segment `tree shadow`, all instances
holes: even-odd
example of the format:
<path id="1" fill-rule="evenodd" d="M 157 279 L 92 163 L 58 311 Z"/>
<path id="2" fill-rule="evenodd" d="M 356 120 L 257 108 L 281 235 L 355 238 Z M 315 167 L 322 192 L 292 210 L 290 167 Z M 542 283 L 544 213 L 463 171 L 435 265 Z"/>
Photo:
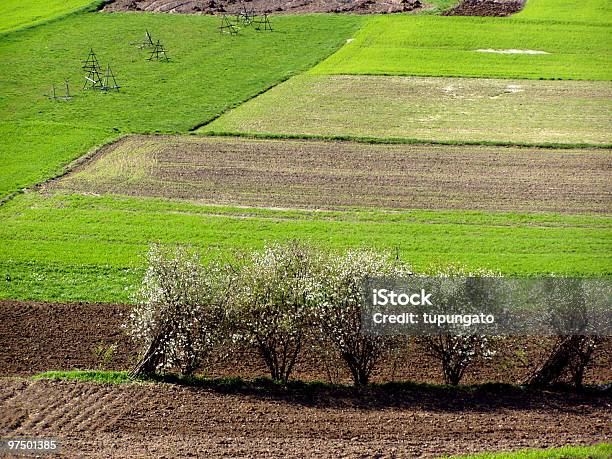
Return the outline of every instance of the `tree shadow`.
<path id="1" fill-rule="evenodd" d="M 578 391 L 574 388 L 560 385 L 543 390 L 508 384 L 488 384 L 468 386 L 454 386 L 438 385 L 410 382 L 392 382 L 380 384 L 374 384 L 361 388 L 345 385 L 334 385 L 317 381 L 313 382 L 293 381 L 283 385 L 268 378 L 258 378 L 251 380 L 239 378 L 218 378 L 188 377 L 172 374 L 146 376 L 145 380 L 167 383 L 189 387 L 196 391 L 213 391 L 217 393 L 232 395 L 242 395 L 262 400 L 272 400 L 291 404 L 317 408 L 335 408 L 339 409 L 354 408 L 368 410 L 393 409 L 416 409 L 435 412 L 493 412 L 507 409 L 556 413 L 587 413 L 601 408 L 612 401 L 612 385 L 600 386 L 587 386 Z"/>

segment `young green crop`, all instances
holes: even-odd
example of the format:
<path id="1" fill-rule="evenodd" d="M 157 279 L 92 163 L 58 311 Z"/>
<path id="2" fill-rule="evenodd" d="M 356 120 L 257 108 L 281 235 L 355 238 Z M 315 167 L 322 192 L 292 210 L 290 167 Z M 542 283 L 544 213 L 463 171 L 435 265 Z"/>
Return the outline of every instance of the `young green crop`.
<path id="1" fill-rule="evenodd" d="M 610 216 L 536 214 L 532 215 L 506 213 L 413 211 L 395 212 L 354 210 L 339 212 L 251 209 L 199 205 L 185 202 L 156 199 L 106 196 L 52 195 L 27 194 L 18 197 L 0 207 L 0 298 L 126 302 L 143 273 L 144 258 L 150 242 L 190 244 L 197 247 L 214 247 L 227 254 L 235 250 L 261 248 L 265 242 L 286 241 L 297 237 L 330 249 L 357 247 L 394 250 L 398 247 L 402 259 L 417 269 L 425 269 L 433 264 L 464 263 L 469 267 L 499 270 L 507 274 L 530 274 L 554 272 L 569 274 L 610 274 L 612 234 Z"/>
<path id="2" fill-rule="evenodd" d="M 612 22 L 612 3 L 606 0 L 528 0 L 524 9 L 512 17 L 519 19 L 533 19 L 545 21 L 567 22 L 587 24 L 593 24 L 610 25 Z"/>
<path id="3" fill-rule="evenodd" d="M 612 80 L 612 61 L 610 57 L 610 42 L 608 30 L 596 19 L 601 12 L 593 2 L 575 9 L 578 22 L 560 22 L 555 19 L 555 5 L 537 2 L 532 13 L 529 8 L 530 1 L 525 11 L 516 17 L 502 18 L 478 17 L 455 17 L 390 15 L 379 17 L 371 21 L 355 35 L 355 39 L 310 72 L 316 74 L 416 75 L 435 76 L 549 79 Z M 538 51 L 544 54 L 482 52 L 478 50 L 509 50 Z M 570 17 L 571 3 L 566 0 L 563 6 L 561 18 Z"/>

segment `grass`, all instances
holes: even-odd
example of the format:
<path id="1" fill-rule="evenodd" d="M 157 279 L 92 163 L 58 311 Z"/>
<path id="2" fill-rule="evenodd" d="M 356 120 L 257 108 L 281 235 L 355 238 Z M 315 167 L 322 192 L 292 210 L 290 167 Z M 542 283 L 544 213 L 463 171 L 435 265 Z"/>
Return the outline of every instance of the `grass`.
<path id="1" fill-rule="evenodd" d="M 610 79 L 609 42 L 601 26 L 550 21 L 545 24 L 538 18 L 502 19 L 418 17 L 405 15 L 372 18 L 347 15 L 282 16 L 274 18 L 275 33 L 258 33 L 248 28 L 233 38 L 217 33 L 218 18 L 181 15 L 87 13 L 0 35 L 2 93 L 0 97 L 0 198 L 61 173 L 66 164 L 95 146 L 128 133 L 183 132 L 195 129 L 269 88 L 312 67 L 353 37 L 357 38 L 299 82 L 319 78 L 316 73 L 342 73 L 357 65 L 359 72 L 390 72 L 422 74 L 546 78 Z M 143 256 L 150 241 L 210 246 L 223 252 L 260 247 L 267 241 L 298 237 L 336 249 L 365 245 L 392 250 L 399 245 L 401 257 L 418 269 L 453 262 L 499 270 L 508 274 L 564 273 L 569 274 L 610 274 L 612 230 L 610 218 L 606 216 L 417 211 L 393 212 L 352 209 L 345 212 L 319 212 L 203 206 L 187 202 L 107 196 L 25 193 L 0 206 L 0 298 L 126 302 L 143 272 Z M 588 96 L 580 93 L 564 102 L 585 116 L 571 118 L 567 127 L 593 142 L 605 142 L 600 121 L 610 103 L 605 100 L 595 105 L 589 100 L 600 83 L 591 84 Z M 80 62 L 93 45 L 103 66 L 110 62 L 122 88 L 120 94 L 103 94 L 79 90 L 84 78 Z M 358 123 L 342 121 L 380 109 L 354 91 L 355 104 L 335 109 L 336 127 L 330 135 L 371 136 L 366 130 L 356 134 Z M 172 60 L 169 64 L 145 61 L 147 54 L 128 44 L 142 39 L 145 28 L 164 43 Z M 470 51 L 472 46 L 485 47 L 545 47 L 554 53 L 546 56 L 484 55 Z M 66 77 L 71 83 L 75 97 L 71 102 L 54 102 L 45 97 L 53 83 L 59 86 Z M 393 129 L 389 111 L 378 129 Z M 330 100 L 342 97 L 323 85 Z M 436 113 L 432 107 L 422 109 L 423 118 Z M 381 92 L 381 99 L 393 102 L 392 94 Z M 473 117 L 483 107 L 471 102 Z M 398 122 L 408 119 L 410 110 L 404 109 Z M 348 125 L 344 134 L 334 131 L 344 123 Z M 302 123 L 310 115 L 301 108 Z M 604 100 L 608 86 L 601 86 Z M 440 122 L 438 134 L 447 128 Z M 507 137 L 518 136 L 506 129 Z M 368 27 L 355 34 L 363 23 Z M 563 111 L 554 113 L 563 120 Z"/>
<path id="2" fill-rule="evenodd" d="M 44 379 L 55 380 L 67 380 L 90 381 L 104 383 L 109 383 L 116 384 L 132 382 L 132 380 L 127 372 L 123 371 L 83 370 L 75 370 L 73 371 L 49 371 L 38 374 L 32 377 L 36 380 Z"/>
<path id="3" fill-rule="evenodd" d="M 429 4 L 431 8 L 422 12 L 417 13 L 419 14 L 438 14 L 444 11 L 449 9 L 462 1 L 463 0 L 434 0 L 426 2 Z"/>
<path id="4" fill-rule="evenodd" d="M 2 148 L 0 152 L 0 198 L 5 197 L 10 193 L 43 181 L 48 178 L 60 174 L 64 169 L 64 165 L 70 162 L 77 155 L 82 154 L 115 138 L 116 134 L 107 129 L 84 126 L 76 124 L 66 124 L 30 121 L 26 122 L 0 122 L 0 144 Z M 54 132 L 50 137 L 49 132 Z"/>
<path id="5" fill-rule="evenodd" d="M 213 118 L 281 81 L 307 69 L 336 50 L 358 27 L 365 19 L 357 16 L 335 15 L 285 16 L 274 18 L 275 32 L 265 33 L 246 28 L 235 38 L 218 34 L 218 18 L 188 15 L 82 13 L 36 27 L 0 36 L 0 54 L 3 58 L 0 74 L 3 86 L 0 102 L 1 135 L 0 144 L 0 198 L 58 173 L 66 163 L 84 154 L 89 148 L 126 133 L 185 132 Z M 121 93 L 104 94 L 81 90 L 84 79 L 81 61 L 93 46 L 103 67 L 110 63 L 121 87 Z M 172 59 L 170 63 L 147 62 L 148 53 L 128 44 L 143 40 L 145 28 L 162 41 Z M 46 97 L 53 83 L 60 88 L 66 78 L 71 82 L 74 99 L 69 102 L 52 101 Z"/>
<path id="6" fill-rule="evenodd" d="M 312 140 L 346 142 L 352 142 L 373 145 L 431 145 L 464 146 L 521 147 L 544 149 L 555 149 L 559 150 L 578 149 L 603 150 L 612 149 L 612 143 L 598 144 L 592 144 L 580 143 L 576 144 L 558 143 L 531 143 L 488 141 L 468 141 L 420 139 L 405 137 L 384 137 L 345 135 L 330 135 L 293 133 L 283 134 L 252 132 L 226 131 L 215 131 L 201 127 L 197 134 L 211 138 L 216 137 L 231 137 L 248 139 L 283 140 Z"/>
<path id="7" fill-rule="evenodd" d="M 518 17 L 498 18 L 422 16 L 416 17 L 397 15 L 382 16 L 370 21 L 355 35 L 354 40 L 309 72 L 315 74 L 394 75 L 545 79 L 612 80 L 612 63 L 610 47 L 610 37 L 606 27 L 595 23 L 591 24 L 559 22 L 536 19 L 532 19 L 527 7 L 525 20 Z M 478 53 L 477 49 L 524 49 L 544 51 L 549 54 L 542 55 Z M 591 18 L 597 14 L 591 2 L 586 8 L 577 7 L 577 17 Z M 555 7 L 548 4 L 549 11 L 554 11 Z M 532 14 L 537 17 L 539 8 Z"/>
<path id="8" fill-rule="evenodd" d="M 155 382 L 239 392 L 251 389 L 266 389 L 270 392 L 299 392 L 303 394 L 328 393 L 350 396 L 362 396 L 384 394 L 420 393 L 438 398 L 451 394 L 465 396 L 491 395 L 500 393 L 522 399 L 527 395 L 542 393 L 537 389 L 533 389 L 518 385 L 502 383 L 488 383 L 467 385 L 463 384 L 457 385 L 426 383 L 407 380 L 396 380 L 384 382 L 373 382 L 364 387 L 357 387 L 353 385 L 316 380 L 307 381 L 292 379 L 285 383 L 266 376 L 261 376 L 251 379 L 246 379 L 239 376 L 209 377 L 203 374 L 187 375 L 172 372 L 147 374 L 137 378 L 131 377 L 127 371 L 101 370 L 70 370 L 68 371 L 47 371 L 34 375 L 31 379 L 75 380 L 116 383 L 133 382 Z M 606 392 L 599 386 L 587 386 L 582 389 L 582 394 L 597 397 L 606 397 Z M 546 392 L 564 393 L 570 392 L 575 394 L 575 387 L 558 385 L 549 387 Z"/>
<path id="9" fill-rule="evenodd" d="M 86 8 L 101 3 L 100 0 L 93 1 L 91 0 L 3 0 L 0 4 L 0 34 L 10 31 L 40 24 Z"/>
<path id="10" fill-rule="evenodd" d="M 420 141 L 517 144 L 609 144 L 611 140 L 609 133 L 610 115 L 612 111 L 612 85 L 606 82 L 540 81 L 362 76 L 333 76 L 308 74 L 295 77 L 233 110 L 204 127 L 198 132 L 217 134 L 229 132 L 268 135 L 346 136 L 379 138 L 383 140 L 408 139 Z"/>
<path id="11" fill-rule="evenodd" d="M 528 19 L 571 23 L 612 25 L 612 5 L 609 1 L 603 0 L 528 0 L 525 8 L 513 17 L 517 19 Z"/>
<path id="12" fill-rule="evenodd" d="M 352 386 L 336 385 L 318 381 L 307 382 L 299 381 L 290 381 L 285 385 L 279 381 L 275 381 L 267 377 L 259 377 L 251 380 L 238 377 L 231 377 L 211 378 L 197 375 L 189 376 L 172 373 L 146 375 L 138 378 L 131 377 L 127 371 L 91 370 L 75 370 L 71 371 L 46 371 L 31 377 L 35 380 L 73 380 L 115 384 L 134 383 L 162 383 L 216 390 L 220 392 L 242 393 L 253 392 L 285 393 L 288 391 L 306 393 L 314 393 L 322 391 L 334 391 L 355 392 Z M 419 384 L 408 383 L 408 387 L 413 389 Z"/>
<path id="13" fill-rule="evenodd" d="M 455 456 L 446 459 L 609 459 L 612 455 L 612 444 L 603 443 L 598 445 L 588 446 L 568 446 L 560 448 L 538 449 L 527 449 L 511 452 L 489 453 L 485 453 L 473 455 Z"/>
<path id="14" fill-rule="evenodd" d="M 114 196 L 49 195 L 29 193 L 17 197 L 0 207 L 0 297 L 31 300 L 128 302 L 143 273 L 145 253 L 150 242 L 166 244 L 181 243 L 216 249 L 223 254 L 262 247 L 266 241 L 282 241 L 298 237 L 334 249 L 366 246 L 393 251 L 398 246 L 401 258 L 418 270 L 454 262 L 497 270 L 507 274 L 533 274 L 554 272 L 581 275 L 609 275 L 612 264 L 612 217 L 587 215 L 525 214 L 454 211 L 409 211 L 395 212 L 354 210 L 339 212 L 330 212 L 203 206 L 186 202 L 147 198 L 133 198 Z"/>

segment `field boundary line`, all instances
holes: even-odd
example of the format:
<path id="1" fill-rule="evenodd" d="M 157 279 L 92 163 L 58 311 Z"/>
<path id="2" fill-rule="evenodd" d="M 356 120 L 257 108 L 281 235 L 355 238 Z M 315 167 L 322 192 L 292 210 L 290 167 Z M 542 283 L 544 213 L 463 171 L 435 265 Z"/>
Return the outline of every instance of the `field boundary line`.
<path id="1" fill-rule="evenodd" d="M 210 124 L 226 114 L 231 111 L 268 92 L 281 84 L 298 75 L 305 73 L 315 66 L 313 66 L 303 72 L 294 75 L 290 75 L 275 83 L 263 89 L 243 100 L 226 108 L 212 117 L 206 121 L 197 124 L 193 127 L 187 130 L 188 133 L 192 133 Z"/>
<path id="2" fill-rule="evenodd" d="M 560 143 L 540 143 L 496 141 L 442 140 L 424 139 L 397 137 L 385 137 L 338 135 L 298 134 L 283 134 L 227 131 L 204 131 L 202 132 L 192 132 L 192 135 L 215 137 L 230 137 L 260 139 L 287 140 L 311 140 L 364 143 L 369 144 L 393 144 L 426 145 L 471 146 L 513 147 L 522 148 L 557 149 L 593 149 L 605 151 L 612 150 L 612 143 L 606 144 L 596 144 L 580 143 L 576 144 Z"/>
<path id="3" fill-rule="evenodd" d="M 508 75 L 495 75 L 491 74 L 485 75 L 471 75 L 451 74 L 447 75 L 439 73 L 418 73 L 406 71 L 407 72 L 400 71 L 378 72 L 372 71 L 360 72 L 340 71 L 342 72 L 324 71 L 320 71 L 313 67 L 307 73 L 311 75 L 326 76 L 367 76 L 390 77 L 410 77 L 433 78 L 479 79 L 517 80 L 538 81 L 563 81 L 608 82 L 612 81 L 610 78 L 602 79 L 573 78 L 565 77 L 546 77 L 514 74 Z M 442 49 L 430 47 L 429 48 L 423 47 L 419 49 Z M 570 53 L 573 55 L 580 55 L 580 53 Z"/>

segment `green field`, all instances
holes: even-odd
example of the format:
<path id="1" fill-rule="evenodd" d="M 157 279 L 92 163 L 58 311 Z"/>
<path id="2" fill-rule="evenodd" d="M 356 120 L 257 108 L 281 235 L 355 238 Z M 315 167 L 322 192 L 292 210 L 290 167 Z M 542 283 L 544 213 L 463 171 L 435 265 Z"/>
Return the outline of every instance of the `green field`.
<path id="1" fill-rule="evenodd" d="M 610 123 L 612 116 L 612 84 L 606 82 L 546 81 L 360 76 L 331 76 L 307 74 L 295 77 L 235 109 L 199 130 L 204 133 L 231 133 L 296 136 L 357 137 L 373 137 L 378 139 L 450 142 L 481 142 L 523 144 L 611 144 Z M 347 116 L 351 112 L 360 116 Z"/>
<path id="2" fill-rule="evenodd" d="M 0 33 L 35 25 L 61 17 L 75 11 L 83 9 L 90 5 L 96 5 L 100 3 L 100 0 L 93 1 L 91 0 L 3 0 L 0 4 Z"/>
<path id="3" fill-rule="evenodd" d="M 431 76 L 552 79 L 611 80 L 612 76 L 612 54 L 610 30 L 599 22 L 609 20 L 610 14 L 601 10 L 610 10 L 610 6 L 602 7 L 602 2 L 592 1 L 585 4 L 576 0 L 563 2 L 559 11 L 559 20 L 574 17 L 584 22 L 558 22 L 554 16 L 557 9 L 556 0 L 541 0 L 532 6 L 530 0 L 522 13 L 513 18 L 447 17 L 428 16 L 412 17 L 399 15 L 381 16 L 369 22 L 355 35 L 354 40 L 312 70 L 314 74 L 412 75 Z M 549 54 L 494 54 L 477 50 L 497 50 L 511 49 L 544 51 Z"/>
<path id="4" fill-rule="evenodd" d="M 116 138 L 116 133 L 109 129 L 90 127 L 76 124 L 52 123 L 30 121 L 20 123 L 0 122 L 0 193 L 0 199 L 8 193 L 42 181 L 59 173 L 62 169 L 62 165 L 67 163 L 96 146 Z M 48 134 L 53 131 L 53 135 Z"/>
<path id="5" fill-rule="evenodd" d="M 346 15 L 285 16 L 274 18 L 275 33 L 260 33 L 248 28 L 235 38 L 218 34 L 218 18 L 188 15 L 84 13 L 27 30 L 3 35 L 0 39 L 2 94 L 0 98 L 0 197 L 59 173 L 67 162 L 82 155 L 91 147 L 128 132 L 185 132 L 290 76 L 305 70 L 333 52 L 355 31 L 364 18 Z M 84 73 L 80 66 L 92 45 L 102 65 L 110 63 L 122 89 L 119 94 L 82 91 Z M 148 53 L 128 44 L 143 40 L 145 28 L 163 42 L 171 59 L 171 63 L 147 62 Z M 66 77 L 71 83 L 75 97 L 71 102 L 52 101 L 45 97 L 55 83 L 60 91 Z"/>
<path id="6" fill-rule="evenodd" d="M 301 238 L 332 248 L 368 246 L 393 251 L 399 246 L 401 258 L 421 270 L 433 265 L 456 262 L 518 274 L 555 272 L 569 274 L 608 274 L 612 261 L 612 221 L 608 216 L 533 215 L 477 212 L 407 211 L 400 212 L 362 211 L 333 212 L 236 208 L 200 205 L 162 199 L 29 193 L 16 198 L 0 207 L 0 297 L 51 300 L 128 301 L 130 290 L 125 288 L 137 284 L 144 265 L 144 256 L 151 241 L 167 244 L 179 242 L 201 247 L 212 246 L 227 254 L 233 250 L 259 248 L 267 241 Z"/>
<path id="7" fill-rule="evenodd" d="M 608 26 L 612 24 L 612 3 L 607 0 L 528 0 L 525 8 L 520 12 L 512 17 L 516 19 L 527 19 L 542 20 L 548 22 L 565 22 L 589 24 L 599 24 Z M 606 32 L 609 37 L 609 31 Z"/>

